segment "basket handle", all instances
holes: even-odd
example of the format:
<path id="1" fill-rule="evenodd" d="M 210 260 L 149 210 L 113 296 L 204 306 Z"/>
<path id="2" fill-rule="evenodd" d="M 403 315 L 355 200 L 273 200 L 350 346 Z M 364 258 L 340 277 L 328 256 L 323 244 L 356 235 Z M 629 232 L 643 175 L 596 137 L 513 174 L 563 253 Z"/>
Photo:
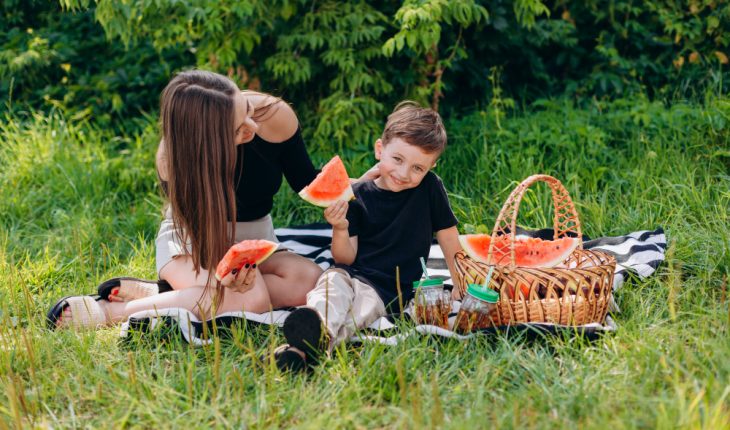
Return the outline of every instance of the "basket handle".
<path id="1" fill-rule="evenodd" d="M 546 182 L 551 188 L 554 207 L 554 239 L 566 236 L 570 232 L 575 233 L 578 238 L 582 238 L 580 222 L 574 205 L 566 189 L 558 179 L 548 175 L 539 174 L 530 176 L 521 182 L 510 194 L 502 208 L 495 223 L 488 252 L 488 261 L 492 261 L 493 254 L 497 236 L 509 234 L 510 238 L 510 259 L 508 265 L 512 268 L 516 267 L 515 256 L 515 244 L 516 222 L 520 203 L 526 190 L 533 184 L 537 182 Z M 582 249 L 582 241 L 577 248 Z"/>

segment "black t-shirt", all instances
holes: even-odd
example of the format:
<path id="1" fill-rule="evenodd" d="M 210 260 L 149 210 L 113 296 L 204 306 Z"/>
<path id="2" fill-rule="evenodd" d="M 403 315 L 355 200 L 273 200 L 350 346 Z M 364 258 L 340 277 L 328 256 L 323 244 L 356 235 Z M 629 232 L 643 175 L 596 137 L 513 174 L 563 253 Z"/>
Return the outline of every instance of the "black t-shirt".
<path id="1" fill-rule="evenodd" d="M 353 188 L 356 199 L 350 202 L 347 215 L 350 236 L 358 236 L 358 245 L 356 258 L 351 266 L 338 265 L 346 270 L 353 276 L 373 286 L 385 304 L 393 311 L 398 310 L 398 292 L 396 284 L 396 266 L 400 273 L 400 286 L 404 304 L 413 297 L 412 283 L 421 278 L 422 270 L 419 258 L 427 259 L 434 233 L 456 225 L 457 221 L 451 209 L 443 184 L 439 177 L 432 172 L 428 172 L 420 184 L 414 188 L 398 192 L 389 191 L 378 188 L 373 181 L 365 181 L 354 184 Z"/>
<path id="2" fill-rule="evenodd" d="M 273 198 L 280 188 L 282 181 L 282 174 L 294 191 L 298 192 L 316 178 L 318 172 L 314 167 L 308 155 L 300 130 L 298 128 L 296 132 L 290 139 L 280 143 L 271 143 L 256 135 L 253 141 L 237 146 L 238 157 L 234 182 L 236 198 L 237 221 L 251 221 L 269 214 L 273 206 Z"/>
<path id="3" fill-rule="evenodd" d="M 318 172 L 314 167 L 307 153 L 300 129 L 297 129 L 296 133 L 286 141 L 279 143 L 269 142 L 256 135 L 251 142 L 243 144 L 237 146 L 237 158 L 234 181 L 236 200 L 236 220 L 240 222 L 254 220 L 269 214 L 273 206 L 274 196 L 280 188 L 283 174 L 294 191 L 298 192 L 312 181 L 316 176 Z M 161 181 L 162 188 L 167 194 L 167 181 Z"/>

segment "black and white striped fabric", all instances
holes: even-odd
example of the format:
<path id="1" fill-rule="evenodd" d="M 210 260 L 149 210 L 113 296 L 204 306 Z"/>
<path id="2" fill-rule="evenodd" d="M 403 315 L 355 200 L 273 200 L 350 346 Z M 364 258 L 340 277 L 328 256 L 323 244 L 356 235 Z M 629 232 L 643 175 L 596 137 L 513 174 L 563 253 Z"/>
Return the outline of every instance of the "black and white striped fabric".
<path id="1" fill-rule="evenodd" d="M 617 263 L 613 289 L 621 288 L 631 272 L 641 279 L 652 275 L 665 257 L 667 242 L 662 228 L 651 231 L 638 231 L 622 236 L 604 237 L 591 240 L 584 236 L 583 248 L 606 251 L 616 257 Z M 127 338 L 131 331 L 141 329 L 150 330 L 162 323 L 176 325 L 182 338 L 194 345 L 205 345 L 211 340 L 199 337 L 211 323 L 201 321 L 188 311 L 180 307 L 135 313 L 122 325 L 121 336 Z M 297 227 L 276 229 L 276 234 L 282 245 L 291 251 L 311 259 L 325 271 L 334 263 L 330 249 L 331 229 L 328 224 L 311 224 Z M 368 330 L 351 339 L 352 342 L 377 342 L 385 344 L 395 344 L 408 337 L 427 334 L 467 340 L 475 334 L 464 336 L 438 327 L 423 325 L 404 331 L 387 318 L 381 318 L 370 326 Z M 288 310 L 276 310 L 265 314 L 254 314 L 247 312 L 234 312 L 219 315 L 216 319 L 216 326 L 224 326 L 241 319 L 246 319 L 248 324 L 272 324 L 280 326 L 289 314 Z M 441 248 L 434 242 L 431 248 L 427 265 L 429 276 L 443 279 L 445 283 L 452 283 Z M 605 326 L 590 324 L 579 327 L 578 331 L 590 337 L 617 330 L 613 320 L 609 315 Z M 511 330 L 520 331 L 553 333 L 560 330 L 561 326 L 549 324 L 527 324 Z M 518 229 L 517 237 L 538 237 L 544 239 L 552 239 L 553 229 L 531 230 Z M 455 301 L 451 320 L 461 304 Z M 576 327 L 569 327 L 571 331 L 576 331 Z M 619 311 L 615 306 L 613 312 Z"/>
<path id="2" fill-rule="evenodd" d="M 628 272 L 633 272 L 642 279 L 652 275 L 660 263 L 664 260 L 664 256 L 667 245 L 665 235 L 662 227 L 652 231 L 637 231 L 624 236 L 606 237 L 591 240 L 584 236 L 583 248 L 602 250 L 610 253 L 617 259 L 617 268 L 614 280 L 614 290 L 618 289 L 625 281 Z M 284 246 L 296 253 L 311 259 L 325 270 L 333 264 L 332 255 L 329 246 L 331 239 L 331 226 L 317 223 L 294 228 L 284 228 L 276 230 L 277 236 Z M 450 276 L 441 248 L 434 242 L 431 248 L 427 265 L 429 272 L 429 276 L 444 279 L 446 284 L 451 282 Z M 548 240 L 553 240 L 553 229 L 527 230 L 517 227 L 517 237 L 536 237 Z"/>

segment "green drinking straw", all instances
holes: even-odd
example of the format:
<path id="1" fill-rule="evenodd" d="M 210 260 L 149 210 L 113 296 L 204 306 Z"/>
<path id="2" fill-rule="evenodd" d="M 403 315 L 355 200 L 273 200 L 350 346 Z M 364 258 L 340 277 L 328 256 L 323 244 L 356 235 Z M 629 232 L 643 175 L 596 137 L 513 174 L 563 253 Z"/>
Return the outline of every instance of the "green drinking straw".
<path id="1" fill-rule="evenodd" d="M 428 274 L 426 264 L 423 257 L 420 257 L 420 262 L 422 266 L 423 272 L 425 276 L 426 279 L 430 279 L 429 275 Z"/>

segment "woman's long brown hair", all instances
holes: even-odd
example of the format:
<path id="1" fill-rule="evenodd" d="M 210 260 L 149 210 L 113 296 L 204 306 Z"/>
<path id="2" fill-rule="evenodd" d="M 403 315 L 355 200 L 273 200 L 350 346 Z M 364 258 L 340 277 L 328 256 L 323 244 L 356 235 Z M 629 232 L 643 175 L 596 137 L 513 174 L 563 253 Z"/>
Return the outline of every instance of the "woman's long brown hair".
<path id="1" fill-rule="evenodd" d="M 236 147 L 234 140 L 235 107 L 234 97 L 240 90 L 230 79 L 215 73 L 197 70 L 178 73 L 162 92 L 160 118 L 162 135 L 167 156 L 168 194 L 174 224 L 181 237 L 182 243 L 190 242 L 192 262 L 197 275 L 202 268 L 209 270 L 209 286 L 217 264 L 222 258 L 235 237 L 236 206 L 233 179 L 235 175 Z M 222 290 L 218 282 L 217 303 L 222 297 Z"/>

